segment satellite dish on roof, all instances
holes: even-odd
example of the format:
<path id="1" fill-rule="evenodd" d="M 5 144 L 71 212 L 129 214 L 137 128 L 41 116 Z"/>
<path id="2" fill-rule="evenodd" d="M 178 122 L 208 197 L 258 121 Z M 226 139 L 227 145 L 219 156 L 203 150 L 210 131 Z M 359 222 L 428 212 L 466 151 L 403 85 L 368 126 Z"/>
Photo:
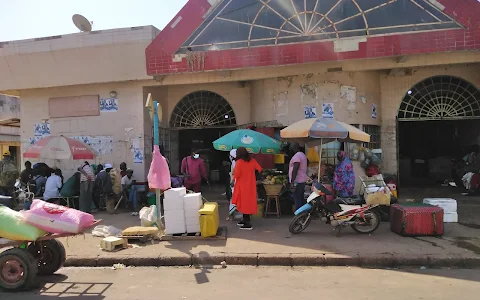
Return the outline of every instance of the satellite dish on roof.
<path id="1" fill-rule="evenodd" d="M 72 16 L 72 20 L 75 25 L 80 31 L 84 32 L 88 32 L 92 31 L 92 23 L 87 20 L 84 16 L 77 14 L 76 14 Z"/>

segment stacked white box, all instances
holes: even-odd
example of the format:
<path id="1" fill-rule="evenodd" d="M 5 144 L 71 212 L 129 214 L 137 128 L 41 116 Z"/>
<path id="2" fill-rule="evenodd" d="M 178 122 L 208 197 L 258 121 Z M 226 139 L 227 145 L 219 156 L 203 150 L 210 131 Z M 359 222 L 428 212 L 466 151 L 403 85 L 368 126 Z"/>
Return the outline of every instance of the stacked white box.
<path id="1" fill-rule="evenodd" d="M 183 186 L 182 188 L 175 188 L 167 190 L 164 193 L 164 199 L 163 203 L 164 207 L 164 211 L 183 210 L 184 210 L 184 202 L 183 198 L 186 194 L 186 190 Z"/>
<path id="2" fill-rule="evenodd" d="M 164 192 L 164 202 L 163 200 L 164 207 L 165 229 L 165 234 L 179 234 L 186 233 L 187 231 L 185 220 L 184 202 L 183 198 L 186 194 L 186 188 L 174 188 Z"/>
<path id="3" fill-rule="evenodd" d="M 423 203 L 432 205 L 437 206 L 443 209 L 444 211 L 444 223 L 457 223 L 458 221 L 457 205 L 457 201 L 453 199 L 445 198 L 427 198 L 423 200 Z"/>
<path id="4" fill-rule="evenodd" d="M 444 213 L 444 223 L 458 223 L 458 213 L 454 212 L 456 213 Z"/>
<path id="5" fill-rule="evenodd" d="M 186 229 L 188 233 L 195 233 L 200 232 L 199 211 L 203 205 L 202 197 L 200 193 L 196 193 L 194 194 L 188 194 L 183 197 L 185 213 L 185 217 Z"/>

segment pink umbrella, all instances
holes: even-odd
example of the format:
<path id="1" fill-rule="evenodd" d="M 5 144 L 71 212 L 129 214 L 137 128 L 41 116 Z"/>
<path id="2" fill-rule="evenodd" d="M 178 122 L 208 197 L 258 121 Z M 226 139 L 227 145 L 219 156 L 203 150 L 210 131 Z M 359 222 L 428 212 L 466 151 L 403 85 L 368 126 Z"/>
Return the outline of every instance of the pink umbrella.
<path id="1" fill-rule="evenodd" d="M 94 151 L 88 146 L 80 141 L 63 136 L 51 136 L 43 138 L 30 147 L 23 154 L 24 158 L 39 159 L 67 160 L 71 159 L 76 160 L 89 160 L 94 159 L 95 155 Z"/>

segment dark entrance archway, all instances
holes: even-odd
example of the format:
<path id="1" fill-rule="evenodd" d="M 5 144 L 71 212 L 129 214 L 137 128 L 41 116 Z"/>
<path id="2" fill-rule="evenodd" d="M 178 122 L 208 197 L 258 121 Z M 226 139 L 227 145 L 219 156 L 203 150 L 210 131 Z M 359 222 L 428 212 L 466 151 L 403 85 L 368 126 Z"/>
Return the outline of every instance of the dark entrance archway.
<path id="1" fill-rule="evenodd" d="M 227 133 L 235 129 L 237 125 L 235 112 L 232 107 L 225 98 L 214 92 L 202 90 L 191 93 L 182 98 L 172 111 L 171 117 L 169 122 L 172 138 L 176 145 L 172 141 L 172 157 L 176 156 L 175 161 L 171 166 L 175 170 L 180 170 L 180 163 L 182 159 L 190 154 L 192 149 L 196 149 L 204 160 L 206 162 L 207 172 L 210 178 L 210 182 L 219 182 L 223 179 L 229 179 L 223 167 L 223 161 L 229 161 L 228 153 L 214 150 L 212 142 Z"/>
<path id="2" fill-rule="evenodd" d="M 399 173 L 401 185 L 420 185 L 437 184 L 452 177 L 452 159 L 460 159 L 469 152 L 476 150 L 480 141 L 480 135 L 478 129 L 480 125 L 480 92 L 477 87 L 462 78 L 451 76 L 436 76 L 426 79 L 414 85 L 405 95 L 398 112 L 398 129 Z"/>

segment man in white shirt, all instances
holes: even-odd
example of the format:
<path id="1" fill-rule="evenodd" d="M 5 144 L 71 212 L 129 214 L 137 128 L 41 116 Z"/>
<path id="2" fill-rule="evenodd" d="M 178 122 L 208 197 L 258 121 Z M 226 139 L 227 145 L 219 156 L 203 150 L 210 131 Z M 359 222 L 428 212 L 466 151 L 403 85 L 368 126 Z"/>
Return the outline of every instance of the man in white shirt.
<path id="1" fill-rule="evenodd" d="M 132 216 L 138 216 L 137 205 L 137 195 L 135 186 L 136 180 L 133 179 L 133 170 L 131 169 L 127 169 L 126 171 L 126 175 L 122 178 L 121 183 L 124 194 L 124 195 L 128 195 L 128 202 L 132 204 L 133 210 Z"/>
<path id="2" fill-rule="evenodd" d="M 46 201 L 52 198 L 56 198 L 60 197 L 60 188 L 61 190 L 63 184 L 60 175 L 61 175 L 61 171 L 60 169 L 56 169 L 47 180 L 45 184 L 45 191 L 43 195 L 44 200 Z"/>

